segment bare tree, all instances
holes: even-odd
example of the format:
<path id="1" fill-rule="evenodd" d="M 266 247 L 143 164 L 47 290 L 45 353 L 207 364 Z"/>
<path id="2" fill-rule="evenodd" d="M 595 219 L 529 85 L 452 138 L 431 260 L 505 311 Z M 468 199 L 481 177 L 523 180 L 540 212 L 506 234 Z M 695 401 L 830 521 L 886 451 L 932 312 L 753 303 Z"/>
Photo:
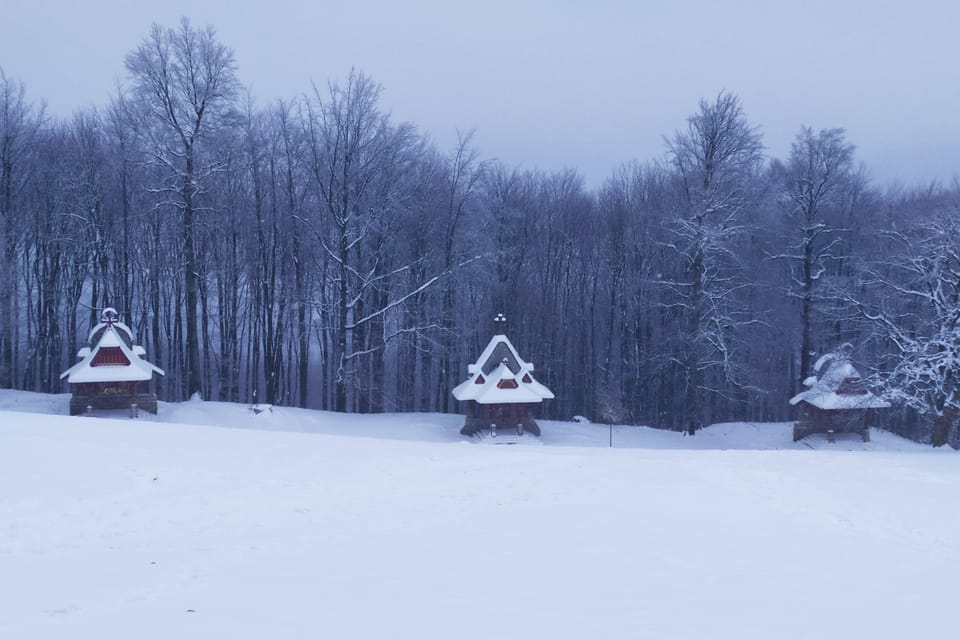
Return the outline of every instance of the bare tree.
<path id="1" fill-rule="evenodd" d="M 18 219 L 23 213 L 23 205 L 21 201 L 30 173 L 28 158 L 31 145 L 39 132 L 42 115 L 27 101 L 25 85 L 8 77 L 0 67 L 0 387 L 12 387 L 17 376 L 17 357 L 18 329 L 15 309 L 18 286 L 17 275 L 17 253 L 19 240 Z"/>
<path id="2" fill-rule="evenodd" d="M 442 271 L 449 273 L 472 254 L 476 254 L 476 249 L 464 242 L 464 227 L 470 224 L 468 217 L 477 214 L 480 189 L 489 164 L 481 160 L 479 154 L 472 145 L 474 132 L 463 133 L 458 131 L 456 148 L 445 158 L 443 177 L 444 204 L 437 222 L 441 229 Z M 457 287 L 455 279 L 451 278 L 443 283 L 440 319 L 440 324 L 444 331 L 440 339 L 440 374 L 439 385 L 441 390 L 456 383 L 460 376 L 460 361 L 456 358 L 458 334 L 455 330 L 455 313 L 457 301 Z M 450 394 L 442 392 L 438 407 L 448 411 L 451 401 Z"/>
<path id="3" fill-rule="evenodd" d="M 683 374 L 685 427 L 691 434 L 703 424 L 703 397 L 721 390 L 707 383 L 706 373 L 713 373 L 721 383 L 740 383 L 734 330 L 755 320 L 738 305 L 737 297 L 745 284 L 739 269 L 735 242 L 746 230 L 740 217 L 744 210 L 756 202 L 759 170 L 762 163 L 762 145 L 759 131 L 749 124 L 737 96 L 722 92 L 713 102 L 701 101 L 699 112 L 689 118 L 686 131 L 678 131 L 668 143 L 670 165 L 676 184 L 675 217 L 670 227 L 672 237 L 666 244 L 681 262 L 678 277 L 663 281 L 674 292 L 669 306 L 684 319 L 679 326 L 676 360 Z"/>
<path id="4" fill-rule="evenodd" d="M 801 334 L 798 383 L 811 373 L 811 358 L 814 353 L 813 340 L 813 317 L 820 299 L 817 293 L 818 286 L 841 242 L 838 209 L 842 200 L 844 188 L 849 185 L 852 175 L 854 146 L 848 143 L 843 129 L 824 129 L 815 134 L 810 127 L 802 127 L 793 143 L 787 164 L 779 166 L 782 185 L 781 205 L 786 215 L 788 251 L 774 257 L 788 261 L 791 269 L 789 294 L 800 300 L 800 330 Z"/>
<path id="5" fill-rule="evenodd" d="M 233 51 L 218 42 L 213 27 L 196 30 L 184 17 L 177 28 L 164 28 L 154 24 L 150 34 L 125 60 L 137 97 L 145 106 L 146 121 L 140 122 L 138 128 L 149 161 L 165 169 L 167 177 L 163 184 L 154 188 L 157 194 L 170 198 L 159 203 L 174 205 L 181 213 L 185 307 L 186 371 L 186 393 L 191 394 L 202 389 L 198 320 L 198 281 L 200 277 L 195 242 L 196 216 L 204 183 L 221 165 L 220 158 L 204 156 L 200 153 L 206 138 L 229 119 L 237 89 Z"/>
<path id="6" fill-rule="evenodd" d="M 359 359 L 381 348 L 389 335 L 372 336 L 367 332 L 374 322 L 381 323 L 384 315 L 439 280 L 441 276 L 436 275 L 393 297 L 384 297 L 393 279 L 411 269 L 409 262 L 390 265 L 384 259 L 383 244 L 393 219 L 406 205 L 405 177 L 417 154 L 418 144 L 411 125 L 394 126 L 378 106 L 381 88 L 363 74 L 352 71 L 344 85 L 331 84 L 325 97 L 315 87 L 315 103 L 309 106 L 308 141 L 312 175 L 323 217 L 313 225 L 314 234 L 333 266 L 335 294 L 332 301 L 335 314 L 332 353 L 335 369 L 334 409 L 346 411 L 348 383 L 356 380 L 352 367 Z"/>
<path id="7" fill-rule="evenodd" d="M 276 206 L 284 212 L 290 245 L 289 249 L 293 272 L 293 296 L 296 307 L 296 325 L 294 330 L 296 346 L 297 395 L 299 406 L 307 407 L 312 310 L 310 303 L 312 280 L 309 275 L 308 262 L 312 252 L 304 237 L 305 228 L 302 222 L 303 205 L 308 190 L 308 181 L 305 175 L 306 157 L 304 138 L 300 129 L 295 126 L 293 116 L 293 104 L 279 101 L 271 111 L 274 135 L 275 176 L 282 194 Z"/>

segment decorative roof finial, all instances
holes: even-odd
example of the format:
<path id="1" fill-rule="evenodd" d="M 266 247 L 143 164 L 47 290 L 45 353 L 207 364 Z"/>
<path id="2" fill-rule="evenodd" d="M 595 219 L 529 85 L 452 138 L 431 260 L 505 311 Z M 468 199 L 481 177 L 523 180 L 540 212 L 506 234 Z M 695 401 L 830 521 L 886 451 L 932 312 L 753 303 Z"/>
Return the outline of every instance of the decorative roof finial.
<path id="1" fill-rule="evenodd" d="M 506 324 L 506 318 L 504 314 L 498 313 L 494 319 L 494 327 L 495 333 L 499 334 L 503 334 L 506 332 L 504 331 Z"/>
<path id="2" fill-rule="evenodd" d="M 118 313 L 113 307 L 107 307 L 102 310 L 101 315 L 101 322 L 111 325 L 117 322 L 119 318 Z"/>

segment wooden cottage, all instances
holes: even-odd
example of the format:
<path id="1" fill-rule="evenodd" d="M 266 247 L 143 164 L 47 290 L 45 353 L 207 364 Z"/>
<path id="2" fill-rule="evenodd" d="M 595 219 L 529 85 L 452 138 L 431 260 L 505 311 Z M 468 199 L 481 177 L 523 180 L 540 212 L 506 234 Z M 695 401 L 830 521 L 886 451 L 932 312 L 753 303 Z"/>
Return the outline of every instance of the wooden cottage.
<path id="1" fill-rule="evenodd" d="M 850 360 L 851 345 L 846 344 L 838 350 L 825 355 L 818 359 L 814 366 L 814 374 L 803 382 L 809 388 L 793 397 L 789 403 L 797 407 L 798 413 L 793 432 L 794 443 L 812 433 L 826 433 L 831 441 L 835 433 L 855 433 L 860 435 L 865 443 L 869 441 L 868 410 L 889 407 L 889 403 L 871 393 L 866 387 L 859 373 Z"/>
<path id="2" fill-rule="evenodd" d="M 452 390 L 452 394 L 457 400 L 467 403 L 467 418 L 461 433 L 472 436 L 484 429 L 490 429 L 495 436 L 497 429 L 515 429 L 520 436 L 526 431 L 539 436 L 540 430 L 534 419 L 534 409 L 545 399 L 551 399 L 555 396 L 548 388 L 535 380 L 532 374 L 534 365 L 521 359 L 517 351 L 505 335 L 499 334 L 493 337 L 476 362 L 468 366 L 468 378 Z"/>
<path id="3" fill-rule="evenodd" d="M 121 409 L 130 408 L 133 413 L 139 408 L 157 414 L 157 404 L 155 375 L 164 375 L 164 371 L 143 359 L 145 351 L 140 345 L 134 345 L 130 328 L 119 321 L 117 311 L 107 307 L 101 314 L 101 322 L 94 327 L 89 334 L 88 345 L 80 349 L 77 355 L 80 361 L 60 375 L 69 383 L 72 395 L 70 403 L 70 415 L 76 415 L 91 409 Z"/>

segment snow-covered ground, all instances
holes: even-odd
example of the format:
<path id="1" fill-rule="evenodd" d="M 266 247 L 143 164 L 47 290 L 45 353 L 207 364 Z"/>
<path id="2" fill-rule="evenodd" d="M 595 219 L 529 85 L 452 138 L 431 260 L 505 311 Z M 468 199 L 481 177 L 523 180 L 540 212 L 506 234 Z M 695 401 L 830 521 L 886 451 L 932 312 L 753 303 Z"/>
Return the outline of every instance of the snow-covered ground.
<path id="1" fill-rule="evenodd" d="M 347 415 L 279 408 L 255 415 L 244 406 L 209 402 L 161 404 L 160 415 L 138 419 L 67 417 L 67 397 L 4 391 L 0 393 L 0 638 L 526 638 L 952 638 L 960 557 L 960 459 L 954 451 L 938 451 L 874 430 L 871 444 L 852 439 L 791 443 L 789 424 L 728 424 L 711 426 L 694 437 L 637 427 L 616 427 L 611 450 L 606 426 L 544 421 L 542 440 L 525 437 L 519 446 L 486 446 L 458 435 L 461 417 L 435 414 Z"/>

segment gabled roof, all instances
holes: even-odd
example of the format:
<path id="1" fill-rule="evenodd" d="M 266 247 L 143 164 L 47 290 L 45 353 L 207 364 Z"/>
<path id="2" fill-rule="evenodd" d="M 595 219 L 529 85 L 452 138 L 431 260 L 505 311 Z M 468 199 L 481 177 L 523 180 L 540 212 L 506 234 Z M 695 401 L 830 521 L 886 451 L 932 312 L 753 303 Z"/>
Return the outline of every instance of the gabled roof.
<path id="1" fill-rule="evenodd" d="M 117 321 L 111 322 L 101 322 L 92 328 L 88 335 L 88 343 L 92 347 L 97 339 L 98 333 L 105 329 L 106 327 L 110 327 L 114 329 L 116 333 L 122 340 L 128 344 L 132 344 L 132 330 L 124 323 Z"/>
<path id="2" fill-rule="evenodd" d="M 90 347 L 81 349 L 77 355 L 82 359 L 60 375 L 60 379 L 66 379 L 70 384 L 101 382 L 127 382 L 146 381 L 152 378 L 153 372 L 164 376 L 164 371 L 140 357 L 145 352 L 141 347 L 129 344 L 130 330 L 124 325 L 118 328 L 116 323 L 101 323 L 91 331 L 91 338 L 101 331 L 98 342 Z M 101 349 L 118 349 L 122 352 L 129 364 L 92 365 Z M 123 335 L 119 331 L 125 331 L 127 335 Z"/>
<path id="3" fill-rule="evenodd" d="M 504 404 L 537 403 L 554 398 L 554 394 L 545 386 L 536 381 L 533 377 L 534 364 L 522 360 L 514 346 L 505 335 L 499 334 L 493 337 L 476 362 L 468 367 L 468 379 L 452 390 L 452 394 L 457 400 L 464 401 L 473 400 L 481 404 Z"/>
<path id="4" fill-rule="evenodd" d="M 860 374 L 850 361 L 849 354 L 851 347 L 844 345 L 840 350 L 821 356 L 814 365 L 815 376 L 811 376 L 804 380 L 804 385 L 811 387 L 791 398 L 789 402 L 792 406 L 804 402 L 823 410 L 836 410 L 882 408 L 888 408 L 890 404 L 867 390 L 861 378 Z"/>

